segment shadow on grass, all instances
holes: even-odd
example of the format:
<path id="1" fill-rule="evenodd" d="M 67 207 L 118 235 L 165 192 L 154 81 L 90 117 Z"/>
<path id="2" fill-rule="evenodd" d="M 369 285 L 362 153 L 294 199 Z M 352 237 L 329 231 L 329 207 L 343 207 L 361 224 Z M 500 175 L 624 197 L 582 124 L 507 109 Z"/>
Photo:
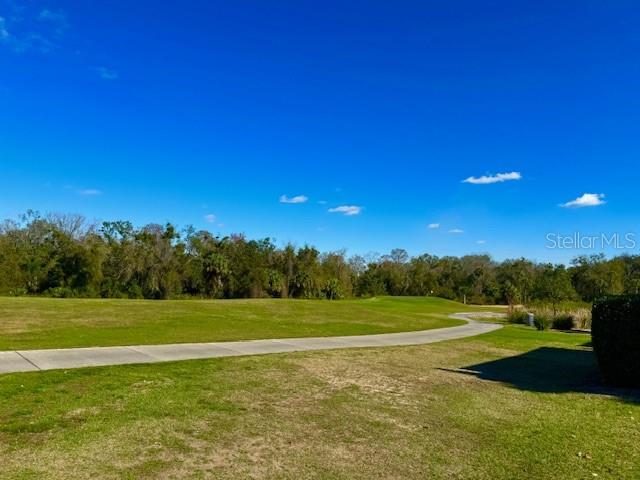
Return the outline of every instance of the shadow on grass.
<path id="1" fill-rule="evenodd" d="M 609 387 L 603 383 L 593 352 L 589 350 L 578 350 L 547 347 L 543 347 L 519 355 L 469 366 L 455 371 L 467 374 L 475 375 L 482 379 L 502 382 L 513 386 L 519 389 L 537 392 L 552 393 L 576 392 L 614 396 L 629 403 L 640 403 L 640 389 L 621 389 Z"/>

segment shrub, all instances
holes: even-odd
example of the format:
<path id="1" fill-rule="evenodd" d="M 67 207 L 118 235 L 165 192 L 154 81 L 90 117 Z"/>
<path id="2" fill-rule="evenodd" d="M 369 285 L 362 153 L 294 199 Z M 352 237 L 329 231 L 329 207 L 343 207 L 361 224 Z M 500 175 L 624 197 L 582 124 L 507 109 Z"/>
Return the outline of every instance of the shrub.
<path id="1" fill-rule="evenodd" d="M 520 324 L 528 324 L 528 314 L 526 311 L 522 310 L 514 310 L 508 315 L 507 319 L 509 323 Z"/>
<path id="2" fill-rule="evenodd" d="M 17 296 L 15 297 L 22 296 L 26 296 L 28 293 L 27 289 L 23 288 L 16 288 L 14 289 L 9 291 L 9 296 Z"/>
<path id="3" fill-rule="evenodd" d="M 537 313 L 534 317 L 534 325 L 536 329 L 540 331 L 547 330 L 551 325 L 552 321 L 552 317 L 544 313 Z"/>
<path id="4" fill-rule="evenodd" d="M 574 328 L 574 317 L 570 314 L 559 314 L 553 318 L 552 323 L 552 328 L 559 330 L 570 330 Z"/>
<path id="5" fill-rule="evenodd" d="M 618 386 L 633 387 L 640 387 L 640 295 L 624 295 L 603 298 L 594 303 L 592 315 L 592 341 L 595 353 L 603 376 L 608 383 Z"/>
<path id="6" fill-rule="evenodd" d="M 54 287 L 49 289 L 45 291 L 45 295 L 55 298 L 71 298 L 75 297 L 74 291 L 68 287 L 57 286 L 59 287 Z"/>

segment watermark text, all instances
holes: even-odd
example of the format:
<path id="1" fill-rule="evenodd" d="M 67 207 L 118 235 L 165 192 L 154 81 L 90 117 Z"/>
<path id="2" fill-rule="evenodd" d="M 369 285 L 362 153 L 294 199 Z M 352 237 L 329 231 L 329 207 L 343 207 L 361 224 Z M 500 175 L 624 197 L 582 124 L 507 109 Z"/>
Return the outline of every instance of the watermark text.
<path id="1" fill-rule="evenodd" d="M 579 232 L 575 232 L 571 234 L 564 234 L 549 232 L 546 236 L 546 249 L 569 249 L 598 250 L 602 249 L 631 250 L 635 249 L 638 245 L 637 235 L 632 232 L 622 233 L 603 233 L 592 235 L 586 235 Z"/>

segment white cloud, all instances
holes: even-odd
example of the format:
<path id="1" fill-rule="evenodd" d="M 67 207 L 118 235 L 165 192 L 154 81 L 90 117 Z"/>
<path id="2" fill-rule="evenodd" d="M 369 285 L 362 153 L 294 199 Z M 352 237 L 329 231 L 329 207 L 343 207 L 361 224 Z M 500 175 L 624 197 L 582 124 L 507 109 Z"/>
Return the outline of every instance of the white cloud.
<path id="1" fill-rule="evenodd" d="M 346 216 L 352 216 L 360 214 L 363 208 L 364 207 L 356 206 L 344 205 L 333 208 L 328 209 L 328 212 L 333 213 L 341 213 Z"/>
<path id="2" fill-rule="evenodd" d="M 321 205 L 324 205 L 328 203 L 326 200 L 319 200 L 317 203 Z"/>
<path id="3" fill-rule="evenodd" d="M 77 193 L 83 196 L 97 196 L 102 195 L 102 191 L 97 189 L 82 189 L 77 191 Z"/>
<path id="4" fill-rule="evenodd" d="M 509 173 L 499 173 L 495 175 L 488 175 L 477 177 L 471 176 L 464 180 L 463 179 L 463 183 L 478 184 L 488 184 L 499 183 L 507 181 L 520 180 L 522 176 L 520 172 L 511 172 Z"/>
<path id="5" fill-rule="evenodd" d="M 430 223 L 427 228 L 430 229 L 439 229 L 441 225 L 438 223 Z"/>
<path id="6" fill-rule="evenodd" d="M 216 220 L 216 215 L 212 214 L 205 214 L 204 217 L 205 221 L 209 223 L 214 223 Z"/>
<path id="7" fill-rule="evenodd" d="M 604 200 L 605 196 L 604 194 L 586 193 L 579 197 L 573 200 L 560 205 L 561 207 L 568 208 L 575 208 L 590 207 L 602 205 L 606 203 Z"/>
<path id="8" fill-rule="evenodd" d="M 298 204 L 305 203 L 308 201 L 308 197 L 304 195 L 298 195 L 293 197 L 289 197 L 286 195 L 281 195 L 279 198 L 280 203 L 291 204 Z"/>
<path id="9" fill-rule="evenodd" d="M 100 77 L 101 78 L 105 80 L 115 80 L 119 78 L 119 74 L 116 70 L 101 66 L 100 67 L 96 67 L 95 69 Z"/>
<path id="10" fill-rule="evenodd" d="M 477 244 L 482 245 L 486 244 L 486 240 L 480 240 L 476 241 Z"/>
<path id="11" fill-rule="evenodd" d="M 457 228 L 456 228 L 449 230 L 448 233 L 453 234 L 460 234 L 464 233 L 464 230 Z"/>

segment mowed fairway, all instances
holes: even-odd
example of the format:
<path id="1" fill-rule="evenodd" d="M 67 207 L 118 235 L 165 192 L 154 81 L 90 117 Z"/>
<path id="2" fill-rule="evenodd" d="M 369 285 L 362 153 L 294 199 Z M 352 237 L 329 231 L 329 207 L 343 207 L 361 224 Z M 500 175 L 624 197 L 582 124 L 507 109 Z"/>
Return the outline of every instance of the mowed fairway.
<path id="1" fill-rule="evenodd" d="M 537 331 L 523 327 L 507 326 L 499 331 L 467 339 L 422 346 L 293 353 L 264 356 L 0 375 L 0 478 L 89 479 L 221 478 L 356 479 L 381 478 L 436 478 L 497 479 L 532 478 L 603 479 L 640 478 L 640 392 L 608 389 L 600 385 L 588 335 Z"/>
<path id="2" fill-rule="evenodd" d="M 458 303 L 436 298 L 388 297 L 334 301 L 265 299 L 237 300 L 195 300 L 155 301 L 137 300 L 16 298 L 2 297 L 0 301 L 0 350 L 53 348 L 222 341 L 256 339 L 370 334 L 423 330 L 461 325 L 465 322 L 448 318 L 448 314 L 483 309 L 468 307 Z"/>

